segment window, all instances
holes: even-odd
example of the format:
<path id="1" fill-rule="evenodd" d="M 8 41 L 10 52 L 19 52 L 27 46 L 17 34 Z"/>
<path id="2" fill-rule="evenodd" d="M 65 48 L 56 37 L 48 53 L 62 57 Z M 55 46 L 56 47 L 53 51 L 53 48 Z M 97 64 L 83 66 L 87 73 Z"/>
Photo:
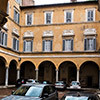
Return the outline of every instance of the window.
<path id="1" fill-rule="evenodd" d="M 7 34 L 3 33 L 5 32 L 0 31 L 0 44 L 4 46 L 7 46 Z"/>
<path id="2" fill-rule="evenodd" d="M 17 51 L 19 51 L 19 40 L 14 37 L 13 40 L 13 49 Z"/>
<path id="3" fill-rule="evenodd" d="M 23 46 L 24 50 L 22 51 L 27 52 L 32 52 L 33 48 L 33 40 L 24 40 L 24 48 Z"/>
<path id="4" fill-rule="evenodd" d="M 8 0 L 7 7 L 7 14 L 9 14 L 9 2 Z"/>
<path id="5" fill-rule="evenodd" d="M 73 39 L 67 39 L 63 40 L 63 51 L 72 51 L 73 49 Z"/>
<path id="6" fill-rule="evenodd" d="M 93 9 L 88 9 L 86 10 L 87 14 L 87 19 L 86 19 L 88 22 L 95 21 L 95 10 Z"/>
<path id="7" fill-rule="evenodd" d="M 53 13 L 51 12 L 45 12 L 45 24 L 51 24 L 52 22 Z"/>
<path id="8" fill-rule="evenodd" d="M 66 10 L 65 13 L 65 19 L 64 17 L 65 23 L 69 23 L 73 22 L 73 10 Z"/>
<path id="9" fill-rule="evenodd" d="M 19 5 L 20 3 L 20 1 L 22 0 L 15 0 Z"/>
<path id="10" fill-rule="evenodd" d="M 14 21 L 19 24 L 19 16 L 20 16 L 17 10 L 14 9 Z"/>
<path id="11" fill-rule="evenodd" d="M 52 51 L 52 40 L 43 40 L 43 51 L 50 52 L 48 51 Z"/>
<path id="12" fill-rule="evenodd" d="M 85 38 L 84 41 L 84 50 L 96 50 L 96 38 L 94 37 L 92 38 Z"/>
<path id="13" fill-rule="evenodd" d="M 33 23 L 32 24 L 33 20 L 32 14 L 26 14 L 26 25 L 32 25 Z"/>

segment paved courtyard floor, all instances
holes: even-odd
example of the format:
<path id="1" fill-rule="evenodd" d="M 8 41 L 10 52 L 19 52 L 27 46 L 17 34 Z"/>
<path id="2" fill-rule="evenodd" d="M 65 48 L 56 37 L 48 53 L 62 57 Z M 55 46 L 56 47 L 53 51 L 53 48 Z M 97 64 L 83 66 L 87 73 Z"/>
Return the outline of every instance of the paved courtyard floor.
<path id="1" fill-rule="evenodd" d="M 9 87 L 11 88 L 0 88 L 0 99 L 8 95 L 11 95 L 11 93 L 14 89 L 15 90 L 17 89 L 13 87 L 14 88 Z M 60 99 L 67 91 L 68 90 L 66 90 L 64 91 L 58 91 L 58 95 Z"/>
<path id="2" fill-rule="evenodd" d="M 11 93 L 12 91 L 18 89 L 14 87 L 10 87 L 8 88 L 0 88 L 0 99 L 6 96 L 11 95 Z M 65 91 L 61 90 L 59 91 L 58 89 L 58 95 L 59 99 L 67 92 L 69 91 L 67 90 L 63 90 Z M 100 94 L 100 90 L 98 89 L 99 94 Z M 94 91 L 94 89 L 91 89 L 91 91 Z"/>

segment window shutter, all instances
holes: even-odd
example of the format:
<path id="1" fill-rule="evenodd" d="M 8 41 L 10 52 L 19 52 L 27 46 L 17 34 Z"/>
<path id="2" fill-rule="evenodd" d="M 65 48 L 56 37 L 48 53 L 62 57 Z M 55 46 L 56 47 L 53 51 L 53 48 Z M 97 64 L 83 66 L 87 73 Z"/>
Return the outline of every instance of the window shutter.
<path id="1" fill-rule="evenodd" d="M 5 46 L 7 46 L 7 34 L 5 34 Z"/>
<path id="2" fill-rule="evenodd" d="M 94 50 L 96 50 L 96 38 L 94 38 Z"/>
<path id="3" fill-rule="evenodd" d="M 31 42 L 31 52 L 33 49 L 33 39 Z"/>
<path id="4" fill-rule="evenodd" d="M 84 50 L 87 50 L 87 39 L 85 37 L 84 42 Z"/>
<path id="5" fill-rule="evenodd" d="M 18 23 L 19 25 L 20 16 L 19 12 L 18 15 Z"/>
<path id="6" fill-rule="evenodd" d="M 24 40 L 23 51 L 25 51 L 26 44 L 26 40 L 25 42 Z"/>
<path id="7" fill-rule="evenodd" d="M 71 51 L 73 51 L 73 38 L 71 41 Z"/>
<path id="8" fill-rule="evenodd" d="M 2 32 L 2 40 L 1 44 L 3 45 L 4 41 L 4 32 Z"/>
<path id="9" fill-rule="evenodd" d="M 15 38 L 13 38 L 13 48 L 15 51 L 15 46 L 16 46 L 15 42 Z"/>
<path id="10" fill-rule="evenodd" d="M 29 22 L 31 26 L 32 23 L 32 14 L 30 14 L 29 17 Z"/>
<path id="11" fill-rule="evenodd" d="M 65 40 L 63 40 L 63 51 L 65 51 Z"/>
<path id="12" fill-rule="evenodd" d="M 26 17 L 27 15 L 27 26 L 29 22 L 29 15 L 27 13 Z"/>
<path id="13" fill-rule="evenodd" d="M 50 46 L 50 51 L 52 51 L 52 45 L 53 41 L 51 39 L 50 43 L 51 41 Z"/>
<path id="14" fill-rule="evenodd" d="M 17 40 L 17 51 L 19 51 L 19 40 Z"/>
<path id="15" fill-rule="evenodd" d="M 16 23 L 16 13 L 17 13 L 15 9 L 14 11 L 14 20 Z"/>
<path id="16" fill-rule="evenodd" d="M 43 46 L 42 47 L 44 52 L 45 50 L 45 40 L 43 40 Z"/>

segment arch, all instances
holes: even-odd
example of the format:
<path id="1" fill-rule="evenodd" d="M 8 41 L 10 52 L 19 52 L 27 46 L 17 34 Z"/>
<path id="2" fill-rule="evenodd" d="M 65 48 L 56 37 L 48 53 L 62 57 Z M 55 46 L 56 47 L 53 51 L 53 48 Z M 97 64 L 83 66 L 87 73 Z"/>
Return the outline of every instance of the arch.
<path id="1" fill-rule="evenodd" d="M 98 88 L 99 86 L 99 67 L 95 62 L 91 61 L 87 61 L 83 63 L 80 67 L 80 73 L 79 71 L 80 75 L 80 79 L 81 85 L 82 87 L 93 88 Z"/>
<path id="2" fill-rule="evenodd" d="M 6 65 L 8 64 L 6 59 L 2 56 L 0 56 L 0 58 L 5 64 Z M 8 67 L 9 66 L 7 66 L 7 67 Z"/>
<path id="3" fill-rule="evenodd" d="M 70 84 L 72 80 L 73 81 L 76 81 L 77 73 L 77 68 L 75 64 L 71 61 L 66 61 L 62 62 L 59 66 L 59 80 L 67 81 L 65 82 L 69 84 Z"/>
<path id="4" fill-rule="evenodd" d="M 7 65 L 7 62 L 5 58 L 1 56 L 0 57 L 0 85 L 5 85 L 5 80 L 6 68 L 7 67 L 9 67 L 5 65 Z"/>
<path id="5" fill-rule="evenodd" d="M 46 61 L 41 62 L 38 68 L 39 68 L 39 81 L 41 81 L 41 82 L 45 80 L 48 81 L 53 82 L 51 83 L 55 83 L 56 79 L 55 75 L 56 77 L 56 68 L 54 64 L 55 63 L 53 63 L 50 61 L 46 60 Z"/>
<path id="6" fill-rule="evenodd" d="M 28 61 L 24 61 L 20 66 L 20 77 L 26 79 L 35 79 L 36 77 L 35 66 L 32 62 Z"/>
<path id="7" fill-rule="evenodd" d="M 8 80 L 8 84 L 11 85 L 16 83 L 17 75 L 17 61 L 15 60 L 11 60 L 11 61 L 9 65 L 9 75 L 7 76 L 9 76 Z"/>

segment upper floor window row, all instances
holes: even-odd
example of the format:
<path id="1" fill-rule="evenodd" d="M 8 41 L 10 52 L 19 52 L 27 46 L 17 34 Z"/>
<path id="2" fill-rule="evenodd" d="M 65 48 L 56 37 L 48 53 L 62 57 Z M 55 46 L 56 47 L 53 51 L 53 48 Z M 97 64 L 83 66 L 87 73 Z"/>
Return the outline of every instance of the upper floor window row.
<path id="1" fill-rule="evenodd" d="M 74 9 L 69 10 L 68 8 L 68 10 L 64 10 L 64 23 L 70 23 L 74 22 Z M 89 22 L 95 21 L 95 8 L 90 8 L 92 9 L 86 9 L 86 15 L 85 13 L 84 17 L 86 20 L 84 21 Z M 44 14 L 44 24 L 53 24 L 53 13 L 55 12 L 51 11 L 45 11 Z M 33 18 L 33 13 L 27 13 L 26 15 L 26 19 L 25 20 L 27 26 L 28 24 L 28 26 L 33 24 L 33 20 L 34 16 Z M 60 16 L 60 15 L 59 14 L 59 16 Z M 41 16 L 40 15 L 40 17 L 41 17 Z"/>

